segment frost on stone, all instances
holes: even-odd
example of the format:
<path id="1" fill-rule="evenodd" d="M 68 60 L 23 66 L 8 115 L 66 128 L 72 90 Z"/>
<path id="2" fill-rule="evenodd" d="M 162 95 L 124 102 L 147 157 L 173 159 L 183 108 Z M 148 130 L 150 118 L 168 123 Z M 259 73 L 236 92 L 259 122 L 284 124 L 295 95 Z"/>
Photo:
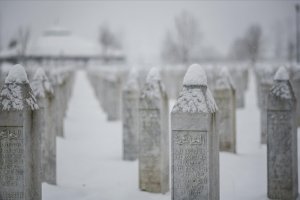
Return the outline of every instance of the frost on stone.
<path id="1" fill-rule="evenodd" d="M 282 66 L 282 67 L 279 68 L 276 73 L 274 77 L 274 80 L 281 80 L 285 81 L 289 80 L 289 73 L 286 68 Z"/>
<path id="2" fill-rule="evenodd" d="M 0 95 L 0 107 L 2 111 L 18 110 L 29 109 L 34 110 L 38 109 L 38 104 L 37 106 L 36 100 L 30 87 L 28 83 L 22 83 L 12 82 L 10 83 L 5 83 L 5 84 L 2 89 Z"/>
<path id="3" fill-rule="evenodd" d="M 290 84 L 289 79 L 289 73 L 285 67 L 280 67 L 277 71 L 274 77 L 274 82 L 271 88 L 271 94 L 279 98 L 284 99 L 292 99 L 294 96 L 293 91 Z"/>
<path id="4" fill-rule="evenodd" d="M 294 95 L 291 87 L 289 81 L 275 81 L 273 86 L 271 88 L 271 94 L 279 98 L 284 99 L 292 99 Z"/>
<path id="5" fill-rule="evenodd" d="M 156 99 L 160 98 L 161 93 L 165 94 L 165 90 L 163 85 L 161 83 L 160 71 L 156 68 L 151 68 L 147 76 L 145 86 L 142 92 L 141 97 L 141 98 L 152 99 Z"/>
<path id="6" fill-rule="evenodd" d="M 218 108 L 212 95 L 207 85 L 207 80 L 206 75 L 202 67 L 198 65 L 192 65 L 188 70 L 185 76 L 185 79 L 183 84 L 183 88 L 173 108 L 172 112 L 185 112 L 194 113 L 199 112 L 208 113 L 212 113 L 216 112 Z"/>
<path id="7" fill-rule="evenodd" d="M 46 96 L 50 96 L 54 93 L 52 85 L 49 80 L 45 73 L 45 72 L 42 68 L 38 68 L 34 76 L 33 80 L 31 84 L 33 92 L 36 97 L 45 98 Z"/>
<path id="8" fill-rule="evenodd" d="M 135 68 L 132 68 L 129 73 L 127 81 L 124 87 L 125 90 L 138 90 L 139 88 L 137 79 L 138 77 L 138 73 Z"/>
<path id="9" fill-rule="evenodd" d="M 27 75 L 23 66 L 19 64 L 15 64 L 17 65 L 12 66 L 9 71 L 8 75 L 5 80 L 5 83 L 29 83 L 27 76 Z"/>
<path id="10" fill-rule="evenodd" d="M 184 77 L 183 84 L 185 86 L 200 85 L 207 86 L 207 79 L 206 74 L 202 66 L 201 66 L 197 64 L 192 64 L 188 69 Z"/>
<path id="11" fill-rule="evenodd" d="M 232 88 L 232 89 L 234 88 L 232 79 L 229 73 L 229 71 L 227 67 L 222 67 L 222 68 L 219 73 L 217 79 L 215 88 L 216 87 L 218 89 L 228 89 Z"/>

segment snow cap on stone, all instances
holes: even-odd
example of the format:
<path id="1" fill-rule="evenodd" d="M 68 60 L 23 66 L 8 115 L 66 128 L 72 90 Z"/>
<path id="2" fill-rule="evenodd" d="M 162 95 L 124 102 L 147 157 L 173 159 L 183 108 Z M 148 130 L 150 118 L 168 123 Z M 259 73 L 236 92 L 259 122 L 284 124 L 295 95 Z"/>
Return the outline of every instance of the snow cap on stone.
<path id="1" fill-rule="evenodd" d="M 137 79 L 138 77 L 138 73 L 136 69 L 136 68 L 133 67 L 133 69 L 132 67 L 129 73 L 127 81 L 125 85 L 125 89 L 130 90 L 138 90 L 138 83 Z"/>
<path id="2" fill-rule="evenodd" d="M 228 68 L 225 66 L 223 66 L 219 72 L 217 81 L 216 82 L 216 88 L 230 88 L 232 87 L 233 89 L 233 82 L 230 75 Z"/>
<path id="3" fill-rule="evenodd" d="M 184 77 L 183 84 L 185 86 L 194 86 L 198 85 L 203 86 L 207 86 L 207 77 L 205 72 L 203 68 L 203 67 L 198 64 L 192 64 L 188 69 Z"/>
<path id="4" fill-rule="evenodd" d="M 147 80 L 145 80 L 149 83 L 155 81 L 153 82 L 161 80 L 160 73 L 159 69 L 155 67 L 154 67 L 152 68 L 151 68 L 147 76 Z"/>
<path id="5" fill-rule="evenodd" d="M 285 81 L 289 80 L 289 74 L 287 70 L 284 66 L 281 66 L 277 71 L 274 77 L 274 80 L 280 80 Z"/>
<path id="6" fill-rule="evenodd" d="M 32 85 L 32 89 L 36 97 L 41 97 L 43 98 L 47 95 L 45 94 L 52 95 L 54 93 L 52 85 L 49 80 L 43 68 L 41 68 L 41 67 L 37 69 L 32 82 L 31 85 Z"/>
<path id="7" fill-rule="evenodd" d="M 29 83 L 27 76 L 27 75 L 23 66 L 19 64 L 15 64 L 17 65 L 12 66 L 9 71 L 8 75 L 5 80 L 5 83 L 14 83 L 12 82 L 19 83 Z"/>
<path id="8" fill-rule="evenodd" d="M 11 68 L 5 81 L 5 83 L 1 91 L 0 92 L 0 109 L 5 111 L 29 109 L 34 110 L 38 109 L 38 106 L 35 97 L 31 88 L 28 81 L 26 73 L 24 69 L 21 65 L 16 65 Z"/>

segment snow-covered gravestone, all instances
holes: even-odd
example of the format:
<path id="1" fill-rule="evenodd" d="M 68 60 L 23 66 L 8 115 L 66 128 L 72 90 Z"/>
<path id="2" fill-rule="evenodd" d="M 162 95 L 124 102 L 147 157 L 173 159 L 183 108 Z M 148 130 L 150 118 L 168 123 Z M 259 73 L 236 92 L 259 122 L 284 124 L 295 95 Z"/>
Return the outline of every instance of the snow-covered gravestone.
<path id="1" fill-rule="evenodd" d="M 234 153 L 236 152 L 236 115 L 235 90 L 233 86 L 229 72 L 227 68 L 223 67 L 220 72 L 218 76 L 214 90 L 214 97 L 219 109 L 216 115 L 216 131 L 219 136 L 220 146 L 220 151 L 226 151 Z"/>
<path id="2" fill-rule="evenodd" d="M 138 114 L 139 92 L 139 88 L 137 80 L 137 72 L 132 70 L 129 75 L 127 82 L 122 92 L 122 104 L 123 102 L 122 108 L 123 110 L 122 115 L 123 121 L 122 119 L 123 125 L 123 159 L 126 160 L 136 160 L 138 156 Z"/>
<path id="3" fill-rule="evenodd" d="M 0 199 L 7 200 L 40 200 L 41 198 L 40 160 L 40 134 L 34 131 L 32 125 L 32 111 L 39 109 L 28 81 L 26 73 L 22 65 L 14 65 L 10 70 L 8 75 L 5 80 L 5 83 L 0 93 Z"/>
<path id="4" fill-rule="evenodd" d="M 183 88 L 173 108 L 171 115 L 171 127 L 172 131 L 171 135 L 172 183 L 172 200 L 194 199 L 209 200 L 219 200 L 219 137 L 216 131 L 216 117 L 217 105 L 207 85 L 207 78 L 205 72 L 201 66 L 194 64 L 188 69 L 183 81 Z"/>
<path id="5" fill-rule="evenodd" d="M 297 143 L 296 114 L 296 101 L 293 90 L 289 81 L 289 76 L 287 71 L 284 67 L 280 67 L 276 73 L 274 78 L 274 82 L 269 93 L 267 112 L 267 151 L 268 173 L 268 197 L 271 199 L 282 199 L 295 200 L 298 195 L 298 188 Z"/>
<path id="6" fill-rule="evenodd" d="M 293 65 L 292 68 L 292 78 L 291 83 L 293 87 L 297 101 L 297 126 L 300 127 L 300 66 L 299 64 L 297 65 Z"/>
<path id="7" fill-rule="evenodd" d="M 156 193 L 166 193 L 169 189 L 169 150 L 168 113 L 168 99 L 163 84 L 162 86 L 160 75 L 158 69 L 152 68 L 148 74 L 145 86 L 141 92 L 139 103 L 139 186 L 141 190 Z"/>
<path id="8" fill-rule="evenodd" d="M 260 115 L 260 119 L 261 137 L 261 144 L 266 144 L 267 142 L 267 112 L 268 96 L 272 83 L 271 79 L 266 78 L 265 80 L 261 80 L 260 83 L 260 88 L 261 94 L 260 92 L 261 98 Z"/>
<path id="9" fill-rule="evenodd" d="M 33 92 L 36 98 L 38 103 L 39 109 L 33 113 L 33 120 L 34 130 L 41 134 L 41 170 L 42 180 L 50 184 L 56 184 L 56 137 L 54 117 L 53 110 L 54 109 L 53 94 L 54 93 L 53 88 L 48 78 L 45 73 L 45 72 L 42 68 L 38 68 L 34 76 L 33 80 L 31 84 Z"/>

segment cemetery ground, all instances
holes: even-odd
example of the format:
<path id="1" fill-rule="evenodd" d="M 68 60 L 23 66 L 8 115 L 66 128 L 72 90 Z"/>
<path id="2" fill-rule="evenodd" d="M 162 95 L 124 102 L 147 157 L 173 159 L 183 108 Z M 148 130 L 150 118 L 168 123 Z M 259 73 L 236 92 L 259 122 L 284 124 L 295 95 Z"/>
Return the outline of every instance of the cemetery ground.
<path id="1" fill-rule="evenodd" d="M 122 121 L 112 122 L 107 121 L 106 115 L 103 111 L 95 96 L 85 71 L 78 71 L 76 74 L 74 90 L 68 108 L 64 123 L 65 133 L 65 138 L 57 138 L 57 187 L 43 182 L 43 200 L 124 200 L 128 199 L 135 200 L 169 200 L 171 197 L 170 192 L 164 194 L 156 194 L 140 191 L 138 187 L 138 161 L 122 161 Z M 246 105 L 244 109 L 237 109 L 237 154 L 220 152 L 220 199 L 225 200 L 258 200 L 267 199 L 267 162 L 266 145 L 260 145 L 260 116 L 256 101 L 256 90 L 253 73 L 251 71 L 249 82 L 249 88 L 246 92 Z M 170 111 L 174 103 L 174 100 L 170 100 Z"/>

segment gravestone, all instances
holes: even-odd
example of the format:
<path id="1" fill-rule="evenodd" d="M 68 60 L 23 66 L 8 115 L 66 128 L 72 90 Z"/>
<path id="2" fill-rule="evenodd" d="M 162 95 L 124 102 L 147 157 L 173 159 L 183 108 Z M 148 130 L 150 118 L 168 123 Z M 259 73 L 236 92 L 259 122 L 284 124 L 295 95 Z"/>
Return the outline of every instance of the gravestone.
<path id="1" fill-rule="evenodd" d="M 41 200 L 41 188 L 40 165 L 40 134 L 33 130 L 32 123 L 32 111 L 37 110 L 38 106 L 36 100 L 30 87 L 26 72 L 22 65 L 14 65 L 10 70 L 5 80 L 5 83 L 0 93 L 0 199 L 7 200 Z"/>
<path id="2" fill-rule="evenodd" d="M 172 200 L 180 200 L 184 199 L 219 200 L 219 137 L 216 131 L 216 116 L 217 106 L 211 93 L 207 85 L 207 80 L 205 72 L 201 66 L 194 64 L 187 71 L 183 81 L 183 88 L 172 110 L 171 117 L 171 130 L 172 128 L 171 138 L 172 182 Z"/>
<path id="3" fill-rule="evenodd" d="M 272 81 L 270 79 L 266 78 L 266 79 L 260 81 L 260 93 L 261 97 L 260 114 L 260 124 L 261 134 L 261 138 L 260 140 L 261 144 L 266 144 L 267 142 L 267 107 L 268 97 L 269 91 L 272 85 Z"/>
<path id="4" fill-rule="evenodd" d="M 284 67 L 280 67 L 274 77 L 274 82 L 269 93 L 267 112 L 267 146 L 268 178 L 268 197 L 271 199 L 284 199 L 293 200 L 297 199 L 298 193 L 298 172 L 297 149 L 296 109 L 296 101 L 293 90 L 289 81 L 289 76 L 287 71 Z"/>
<path id="5" fill-rule="evenodd" d="M 291 82 L 293 89 L 294 90 L 297 101 L 297 126 L 300 127 L 300 66 L 299 64 L 297 65 L 293 65 L 292 68 L 292 77 Z"/>
<path id="6" fill-rule="evenodd" d="M 141 190 L 156 193 L 166 193 L 169 189 L 169 149 L 168 114 L 168 99 L 163 85 L 162 84 L 158 69 L 152 68 L 148 74 L 145 86 L 141 92 L 139 103 L 139 186 Z"/>
<path id="7" fill-rule="evenodd" d="M 224 66 L 219 73 L 214 90 L 214 97 L 219 109 L 216 115 L 216 131 L 219 136 L 220 146 L 220 151 L 225 151 L 235 153 L 236 151 L 236 114 L 235 91 L 228 69 Z"/>
<path id="8" fill-rule="evenodd" d="M 122 107 L 123 111 L 122 113 L 123 121 L 122 119 L 123 125 L 123 159 L 126 160 L 136 160 L 138 156 L 138 114 L 139 92 L 139 88 L 137 80 L 137 75 L 135 71 L 131 71 L 129 75 L 129 77 L 125 86 L 122 93 L 122 101 L 123 105 Z"/>
<path id="9" fill-rule="evenodd" d="M 34 76 L 33 80 L 31 84 L 33 92 L 36 98 L 38 103 L 39 109 L 33 113 L 33 122 L 35 130 L 41 134 L 41 172 L 42 180 L 50 184 L 56 184 L 56 139 L 54 111 L 54 101 L 53 97 L 54 92 L 51 84 L 43 69 L 38 67 Z"/>

